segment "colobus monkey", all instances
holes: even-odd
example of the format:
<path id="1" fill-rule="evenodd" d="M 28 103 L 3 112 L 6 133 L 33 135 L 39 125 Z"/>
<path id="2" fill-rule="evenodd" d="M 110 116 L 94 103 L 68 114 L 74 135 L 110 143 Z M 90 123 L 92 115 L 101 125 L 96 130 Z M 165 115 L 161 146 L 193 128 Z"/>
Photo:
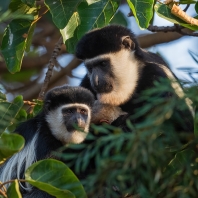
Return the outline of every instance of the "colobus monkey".
<path id="1" fill-rule="evenodd" d="M 61 87 L 57 87 L 49 91 L 46 95 L 42 111 L 35 117 L 19 125 L 15 132 L 21 135 L 25 138 L 25 146 L 20 152 L 16 154 L 7 161 L 0 169 L 0 181 L 4 182 L 16 178 L 24 178 L 24 173 L 27 168 L 36 161 L 48 158 L 52 158 L 51 152 L 55 150 L 68 143 L 74 143 L 78 144 L 84 141 L 87 135 L 89 129 L 91 117 L 91 110 L 93 106 L 95 100 L 93 94 L 88 90 L 82 87 L 73 87 L 66 85 Z M 28 187 L 21 184 L 22 188 L 23 198 L 51 198 L 52 196 L 46 193 L 35 188 Z"/>
<path id="2" fill-rule="evenodd" d="M 140 48 L 134 34 L 128 29 L 124 27 L 116 25 L 110 25 L 103 28 L 91 31 L 84 35 L 78 43 L 76 47 L 76 57 L 83 60 L 88 72 L 79 85 L 87 88 L 92 91 L 97 99 L 102 103 L 121 107 L 122 111 L 127 112 L 129 116 L 134 114 L 137 110 L 137 108 L 142 107 L 146 101 L 141 102 L 137 102 L 142 91 L 155 86 L 154 81 L 160 81 L 161 78 L 166 78 L 174 81 L 175 77 L 162 58 L 155 54 L 147 51 Z M 192 131 L 193 127 L 193 118 L 189 104 L 187 104 L 187 110 L 179 112 L 185 117 L 184 122 L 177 124 L 176 128 L 186 131 Z M 184 95 L 182 88 L 177 82 L 171 84 L 175 92 L 178 97 L 183 97 Z M 162 97 L 173 97 L 172 92 L 165 92 Z M 120 123 L 119 118 L 111 124 L 117 126 L 116 122 Z"/>

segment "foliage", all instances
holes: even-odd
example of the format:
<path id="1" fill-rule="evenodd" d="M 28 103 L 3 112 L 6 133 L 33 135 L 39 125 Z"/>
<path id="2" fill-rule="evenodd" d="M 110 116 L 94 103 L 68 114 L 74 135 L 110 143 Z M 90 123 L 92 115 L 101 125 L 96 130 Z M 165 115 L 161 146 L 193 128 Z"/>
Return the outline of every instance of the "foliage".
<path id="1" fill-rule="evenodd" d="M 7 191 L 7 194 L 8 198 L 14 197 L 17 198 L 22 198 L 21 194 L 19 190 L 19 184 L 17 180 L 14 180 L 14 181 L 9 187 Z"/>
<path id="2" fill-rule="evenodd" d="M 42 160 L 36 163 L 29 167 L 26 171 L 25 177 L 28 182 L 34 186 L 38 187 L 38 188 L 47 192 L 52 195 L 57 197 L 58 198 L 62 198 L 66 197 L 71 198 L 79 197 L 86 198 L 86 194 L 83 189 L 82 185 L 72 171 L 63 163 L 59 161 L 51 159 L 47 159 L 49 160 Z"/>
<path id="3" fill-rule="evenodd" d="M 170 91 L 169 85 L 163 81 L 163 83 L 156 83 L 156 88 L 151 89 L 144 92 L 141 99 L 147 99 L 148 103 L 138 111 L 134 117 L 149 113 L 146 119 L 139 124 L 134 125 L 128 120 L 129 133 L 125 133 L 120 129 L 115 128 L 111 126 L 106 126 L 106 128 L 99 126 L 94 126 L 94 133 L 88 135 L 87 142 L 79 145 L 71 145 L 66 150 L 63 156 L 65 160 L 73 163 L 67 164 L 74 169 L 76 174 L 81 175 L 86 169 L 90 170 L 87 178 L 82 181 L 89 198 L 95 195 L 102 196 L 103 192 L 108 197 L 118 197 L 117 192 L 112 189 L 112 185 L 121 191 L 123 198 L 126 193 L 143 197 L 196 197 L 198 189 L 198 170 L 197 151 L 198 140 L 194 138 L 193 134 L 175 130 L 173 126 L 174 122 L 174 109 L 184 108 L 184 98 L 177 99 L 173 97 L 169 100 L 159 97 L 161 91 Z M 96 169 L 92 172 L 90 168 L 90 163 L 96 164 Z M 105 190 L 104 186 L 108 187 Z"/>
<path id="4" fill-rule="evenodd" d="M 18 152 L 23 148 L 24 144 L 24 138 L 17 134 L 10 134 L 4 133 L 1 135 L 0 142 L 0 164 L 4 163 L 3 162 L 14 154 Z"/>

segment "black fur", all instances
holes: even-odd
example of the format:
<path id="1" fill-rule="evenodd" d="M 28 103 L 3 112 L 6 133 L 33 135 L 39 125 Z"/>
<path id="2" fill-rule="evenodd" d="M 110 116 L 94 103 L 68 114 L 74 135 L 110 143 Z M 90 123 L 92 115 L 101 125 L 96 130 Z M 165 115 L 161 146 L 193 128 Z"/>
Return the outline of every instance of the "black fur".
<path id="1" fill-rule="evenodd" d="M 65 85 L 67 86 L 58 87 L 51 90 L 47 93 L 44 101 L 43 110 L 35 117 L 22 123 L 16 128 L 15 132 L 23 136 L 25 140 L 25 145 L 24 150 L 27 145 L 31 142 L 36 133 L 38 133 L 38 139 L 35 146 L 36 157 L 36 161 L 49 158 L 56 158 L 51 153 L 59 148 L 63 146 L 63 144 L 53 136 L 46 120 L 46 116 L 50 110 L 55 109 L 60 106 L 66 104 L 78 103 L 85 104 L 92 109 L 94 102 L 94 97 L 92 93 L 88 90 L 84 88 L 80 87 L 72 87 Z M 26 192 L 23 188 L 22 193 L 24 198 L 51 198 L 54 197 L 36 188 L 32 188 L 34 189 L 30 192 Z M 9 160 L 0 167 L 0 173 L 4 165 L 9 164 Z M 21 180 L 24 174 L 24 166 L 21 172 Z M 13 171 L 13 178 L 16 178 L 16 171 Z"/>
<path id="2" fill-rule="evenodd" d="M 140 62 L 138 70 L 138 80 L 137 85 L 134 91 L 131 96 L 124 104 L 120 105 L 123 111 L 129 113 L 128 116 L 122 116 L 111 124 L 117 126 L 125 125 L 126 117 L 129 117 L 134 114 L 136 110 L 144 104 L 144 102 L 137 103 L 137 100 L 140 96 L 141 92 L 145 90 L 154 86 L 154 81 L 158 81 L 162 78 L 170 79 L 171 77 L 159 66 L 162 65 L 164 66 L 172 73 L 164 61 L 161 57 L 155 54 L 141 49 L 139 46 L 134 34 L 128 29 L 124 27 L 115 25 L 111 25 L 103 28 L 92 31 L 84 35 L 77 45 L 76 50 L 76 54 L 77 58 L 85 60 L 101 55 L 118 52 L 123 48 L 122 37 L 128 35 L 133 42 L 135 46 L 134 48 L 128 50 L 134 50 L 135 59 Z M 176 128 L 187 131 L 193 131 L 193 119 L 192 115 L 188 109 L 178 114 L 183 114 L 184 118 L 184 123 L 180 124 Z M 83 79 L 80 85 L 87 88 L 93 92 L 96 96 L 97 91 L 90 82 L 89 75 L 86 75 Z M 163 97 L 172 97 L 172 92 L 167 92 L 163 94 Z M 175 78 L 174 74 L 172 74 Z M 130 77 L 133 78 L 133 76 Z M 129 87 L 130 90 L 130 84 Z"/>
<path id="3" fill-rule="evenodd" d="M 78 43 L 76 49 L 76 56 L 80 59 L 92 58 L 98 55 L 105 54 L 111 52 L 116 52 L 120 51 L 121 47 L 120 42 L 121 44 L 121 37 L 124 36 L 129 35 L 131 39 L 135 41 L 135 50 L 138 50 L 139 48 L 137 44 L 136 40 L 134 40 L 134 34 L 128 29 L 124 28 L 124 30 L 122 26 L 107 26 L 101 29 L 97 29 L 88 33 L 83 37 L 81 39 Z M 119 42 L 114 42 L 117 41 Z"/>

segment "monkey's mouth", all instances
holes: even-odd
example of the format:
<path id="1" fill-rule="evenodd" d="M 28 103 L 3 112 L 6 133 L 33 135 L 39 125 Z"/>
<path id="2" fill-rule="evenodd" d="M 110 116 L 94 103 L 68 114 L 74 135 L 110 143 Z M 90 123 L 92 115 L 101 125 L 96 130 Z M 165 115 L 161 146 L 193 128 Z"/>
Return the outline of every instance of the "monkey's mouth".
<path id="1" fill-rule="evenodd" d="M 71 133 L 76 132 L 77 131 L 82 132 L 86 129 L 85 128 L 84 126 L 68 126 L 67 129 L 68 132 Z"/>
<path id="2" fill-rule="evenodd" d="M 80 127 L 80 126 L 75 129 L 79 131 L 84 131 L 85 129 L 85 127 Z"/>
<path id="3" fill-rule="evenodd" d="M 100 93 L 110 93 L 113 89 L 113 85 L 111 84 L 107 84 L 103 85 L 93 86 L 91 87 L 93 88 L 95 92 Z"/>

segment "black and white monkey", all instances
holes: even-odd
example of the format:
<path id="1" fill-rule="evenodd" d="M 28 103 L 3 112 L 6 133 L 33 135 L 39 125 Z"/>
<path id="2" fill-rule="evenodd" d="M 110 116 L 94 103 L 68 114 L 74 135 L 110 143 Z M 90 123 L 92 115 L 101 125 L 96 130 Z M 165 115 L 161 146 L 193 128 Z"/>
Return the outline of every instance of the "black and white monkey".
<path id="1" fill-rule="evenodd" d="M 82 87 L 73 87 L 66 85 L 61 87 L 57 87 L 51 90 L 46 94 L 42 111 L 35 117 L 19 125 L 15 132 L 21 135 L 25 138 L 25 146 L 20 152 L 16 154 L 7 161 L 0 169 L 0 181 L 3 182 L 16 178 L 20 179 L 24 178 L 24 172 L 30 165 L 39 160 L 49 158 L 53 158 L 51 152 L 61 147 L 66 144 L 70 143 L 74 143 L 79 144 L 84 141 L 88 133 L 91 119 L 91 111 L 95 100 L 93 94 L 88 90 Z M 22 190 L 23 198 L 51 198 L 52 196 L 46 193 L 35 188 L 31 188 L 25 184 L 25 186 L 21 184 L 22 186 Z"/>
<path id="2" fill-rule="evenodd" d="M 128 29 L 122 26 L 114 25 L 110 25 L 103 28 L 91 31 L 84 35 L 78 43 L 76 47 L 76 57 L 83 60 L 87 69 L 87 73 L 80 85 L 89 89 L 101 103 L 108 104 L 121 107 L 121 110 L 129 114 L 127 116 L 120 116 L 112 125 L 119 126 L 122 117 L 122 121 L 125 121 L 127 117 L 134 114 L 135 111 L 145 103 L 143 102 L 135 102 L 140 96 L 141 92 L 154 86 L 154 81 L 158 81 L 162 78 L 167 78 L 171 80 L 175 80 L 175 76 L 170 70 L 162 58 L 155 54 L 147 51 L 140 48 L 134 34 Z M 179 124 L 179 128 L 186 131 L 191 131 L 193 127 L 193 114 L 188 100 L 187 109 L 183 113 L 185 121 Z M 175 91 L 175 94 L 179 97 L 183 97 L 184 95 L 183 91 L 179 83 L 175 82 L 171 84 Z M 163 97 L 171 97 L 172 92 L 163 94 Z"/>

